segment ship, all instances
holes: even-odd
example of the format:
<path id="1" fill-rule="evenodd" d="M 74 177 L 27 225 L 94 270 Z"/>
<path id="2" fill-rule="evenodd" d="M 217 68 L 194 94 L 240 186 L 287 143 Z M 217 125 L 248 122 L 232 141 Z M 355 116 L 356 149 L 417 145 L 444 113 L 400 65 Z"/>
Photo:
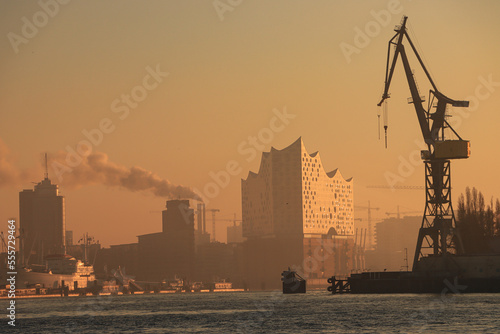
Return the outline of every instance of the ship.
<path id="1" fill-rule="evenodd" d="M 93 292 L 99 290 L 94 271 L 93 265 L 89 264 L 87 260 L 87 250 L 90 243 L 91 239 L 86 233 L 83 246 L 84 260 L 82 261 L 68 254 L 50 254 L 43 257 L 43 264 L 34 263 L 28 264 L 29 260 L 24 258 L 25 251 L 23 246 L 24 242 L 20 242 L 21 246 L 17 254 L 21 260 L 16 267 L 7 269 L 7 259 L 4 255 L 2 261 L 3 265 L 0 274 L 3 283 L 10 276 L 15 276 L 15 281 L 16 289 L 28 289 L 32 288 L 51 289 L 56 289 L 65 288 L 67 292 L 77 290 L 80 292 L 87 290 Z M 22 240 L 23 236 L 21 234 L 18 238 Z"/>
<path id="2" fill-rule="evenodd" d="M 37 287 L 53 289 L 60 288 L 64 286 L 69 288 L 70 291 L 89 287 L 95 282 L 95 276 L 93 266 L 85 263 L 67 254 L 53 254 L 45 257 L 46 266 L 34 265 L 18 268 L 16 272 L 16 287 L 21 289 Z"/>

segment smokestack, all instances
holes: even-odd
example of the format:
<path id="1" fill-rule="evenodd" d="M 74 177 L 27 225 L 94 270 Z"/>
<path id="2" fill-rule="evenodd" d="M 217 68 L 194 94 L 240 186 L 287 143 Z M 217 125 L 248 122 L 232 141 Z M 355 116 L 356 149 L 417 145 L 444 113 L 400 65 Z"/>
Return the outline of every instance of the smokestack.
<path id="1" fill-rule="evenodd" d="M 202 210 L 203 214 L 202 212 L 203 220 L 203 232 L 205 235 L 206 231 L 206 217 L 205 212 L 206 214 L 205 207 L 205 203 L 202 203 Z"/>
<path id="2" fill-rule="evenodd" d="M 197 205 L 197 231 L 199 235 L 200 233 L 201 235 L 203 226 L 202 217 L 202 205 L 203 204 L 199 203 Z"/>

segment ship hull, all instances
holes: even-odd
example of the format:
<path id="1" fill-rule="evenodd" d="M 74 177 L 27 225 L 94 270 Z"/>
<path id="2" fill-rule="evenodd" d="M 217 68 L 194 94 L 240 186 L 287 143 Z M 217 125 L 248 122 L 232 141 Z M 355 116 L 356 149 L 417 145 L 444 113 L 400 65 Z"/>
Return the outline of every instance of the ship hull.
<path id="1" fill-rule="evenodd" d="M 348 279 L 351 293 L 500 293 L 500 277 L 484 278 L 463 278 L 448 276 L 450 277 L 420 277 L 411 273 L 399 272 L 371 272 L 373 273 L 353 274 Z"/>
<path id="2" fill-rule="evenodd" d="M 18 269 L 15 275 L 8 275 L 11 276 L 15 276 L 16 289 L 22 289 L 35 287 L 37 285 L 42 288 L 60 288 L 63 284 L 68 287 L 70 291 L 74 290 L 76 288 L 85 288 L 91 284 L 95 279 L 94 275 L 89 275 L 89 277 L 83 276 L 76 274 L 71 275 L 61 274 L 55 274 L 43 272 L 28 271 L 24 269 Z M 7 277 L 2 281 L 6 281 Z"/>
<path id="3" fill-rule="evenodd" d="M 282 290 L 284 294 L 307 293 L 306 292 L 306 282 L 307 281 L 304 280 L 300 281 L 296 281 L 289 283 L 282 282 Z"/>

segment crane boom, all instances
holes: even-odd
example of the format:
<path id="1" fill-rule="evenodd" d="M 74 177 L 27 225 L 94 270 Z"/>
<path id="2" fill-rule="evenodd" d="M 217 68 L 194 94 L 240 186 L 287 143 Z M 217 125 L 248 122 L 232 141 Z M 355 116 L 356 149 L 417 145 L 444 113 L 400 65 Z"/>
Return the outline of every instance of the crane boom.
<path id="1" fill-rule="evenodd" d="M 384 92 L 381 100 L 378 104 L 379 107 L 390 97 L 389 90 L 398 58 L 401 58 L 411 95 L 410 103 L 414 104 L 420 128 L 425 142 L 428 146 L 429 150 L 423 152 L 423 158 L 430 158 L 433 156 L 437 158 L 448 159 L 468 158 L 470 154 L 470 146 L 468 141 L 462 140 L 456 132 L 446 120 L 445 115 L 448 104 L 455 107 L 468 107 L 469 101 L 459 101 L 450 99 L 440 92 L 434 82 L 406 30 L 406 23 L 408 17 L 404 16 L 401 25 L 396 27 L 396 33 L 392 39 L 388 42 L 388 53 L 387 60 Z M 429 93 L 432 97 L 428 111 L 424 107 L 425 98 L 421 96 L 412 70 L 408 58 L 403 41 L 407 40 L 421 67 L 425 73 L 432 87 Z M 460 140 L 444 140 L 444 128 L 450 128 Z M 432 113 L 430 109 L 433 105 L 434 98 L 437 100 L 436 111 Z M 394 54 L 391 62 L 391 45 L 395 46 Z"/>

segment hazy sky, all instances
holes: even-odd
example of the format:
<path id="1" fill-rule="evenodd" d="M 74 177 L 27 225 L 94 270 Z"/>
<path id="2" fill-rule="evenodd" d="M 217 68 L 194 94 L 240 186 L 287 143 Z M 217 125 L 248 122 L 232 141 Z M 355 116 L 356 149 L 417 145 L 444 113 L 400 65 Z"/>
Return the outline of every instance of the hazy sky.
<path id="1" fill-rule="evenodd" d="M 497 128 L 500 121 L 500 42 L 500 1 L 337 1 L 250 0 L 104 1 L 0 1 L 0 7 L 0 137 L 0 220 L 7 225 L 7 217 L 18 217 L 18 192 L 43 179 L 42 154 L 62 158 L 86 139 L 85 130 L 95 135 L 91 150 L 108 155 L 108 161 L 121 170 L 136 166 L 170 182 L 209 193 L 207 207 L 220 209 L 220 218 L 241 217 L 240 180 L 259 167 L 261 150 L 286 147 L 301 135 L 309 152 L 320 151 L 326 170 L 340 169 L 343 176 L 355 178 L 355 205 L 381 207 L 373 216 L 384 217 L 386 211 L 395 212 L 398 203 L 403 211 L 424 211 L 424 191 L 372 189 L 366 185 L 388 185 L 387 176 L 391 173 L 396 185 L 424 185 L 424 165 L 413 158 L 418 155 L 421 136 L 413 107 L 406 102 L 410 94 L 400 63 L 394 78 L 389 103 L 389 149 L 378 140 L 377 109 L 384 83 L 387 43 L 403 15 L 408 15 L 411 31 L 439 89 L 452 99 L 476 99 L 469 110 L 451 112 L 460 136 L 471 141 L 472 153 L 470 160 L 452 162 L 454 200 L 468 186 L 475 186 L 487 196 L 500 196 Z M 136 241 L 136 235 L 161 231 L 161 214 L 166 200 L 147 191 L 127 191 L 112 180 L 101 186 L 95 177 L 84 187 L 61 186 L 61 192 L 66 198 L 66 228 L 75 232 L 75 239 L 87 231 L 105 245 Z M 416 74 L 422 95 L 428 95 L 429 84 L 417 69 Z M 222 178 L 216 188 L 212 176 L 230 168 L 229 185 Z M 217 239 L 225 241 L 225 224 L 219 224 Z M 366 223 L 366 211 L 357 210 L 355 216 L 363 219 L 362 226 Z M 48 172 L 54 182 L 61 184 L 52 168 Z M 91 130 L 101 127 L 102 138 Z M 415 164 L 400 162 L 414 159 Z M 61 177 L 71 177 L 68 170 Z"/>

